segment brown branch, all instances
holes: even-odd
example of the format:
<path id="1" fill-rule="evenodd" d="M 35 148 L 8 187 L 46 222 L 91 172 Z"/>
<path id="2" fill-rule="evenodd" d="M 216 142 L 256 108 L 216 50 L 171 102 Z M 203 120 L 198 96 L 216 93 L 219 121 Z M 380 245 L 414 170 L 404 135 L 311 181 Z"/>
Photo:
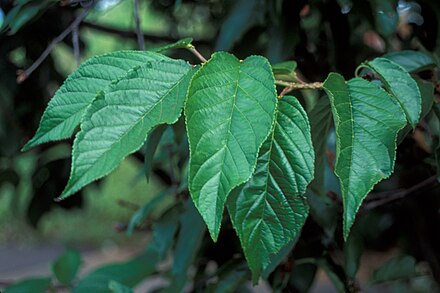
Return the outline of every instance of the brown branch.
<path id="1" fill-rule="evenodd" d="M 373 193 L 369 195 L 365 203 L 362 207 L 362 210 L 365 211 L 371 210 L 394 201 L 404 198 L 410 195 L 416 194 L 423 190 L 434 188 L 438 186 L 439 182 L 436 175 L 434 175 L 415 185 L 407 189 L 401 189 L 396 191 L 379 193 Z"/>
<path id="2" fill-rule="evenodd" d="M 142 33 L 140 24 L 139 7 L 139 0 L 134 0 L 134 14 L 135 18 L 136 30 L 137 39 L 140 51 L 141 50 L 145 50 L 145 45 L 144 38 Z"/>
<path id="3" fill-rule="evenodd" d="M 79 26 L 79 25 L 87 15 L 90 10 L 92 6 L 84 9 L 82 13 L 59 35 L 54 39 L 52 41 L 47 47 L 36 61 L 28 68 L 24 70 L 18 72 L 17 83 L 21 83 L 29 77 L 32 72 L 38 68 L 41 64 L 48 56 L 57 44 L 64 40 L 74 29 L 74 28 Z"/>

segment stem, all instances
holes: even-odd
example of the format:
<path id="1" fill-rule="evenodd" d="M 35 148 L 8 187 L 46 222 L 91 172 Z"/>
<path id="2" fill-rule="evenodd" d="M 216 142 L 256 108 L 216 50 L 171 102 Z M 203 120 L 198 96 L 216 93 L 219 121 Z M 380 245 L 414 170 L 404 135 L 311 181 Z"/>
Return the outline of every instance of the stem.
<path id="1" fill-rule="evenodd" d="M 78 26 L 75 26 L 72 31 L 72 40 L 74 56 L 76 63 L 77 68 L 80 64 L 81 60 L 80 52 L 79 39 Z"/>
<path id="2" fill-rule="evenodd" d="M 280 92 L 279 98 L 281 98 L 288 93 L 296 89 L 322 89 L 324 83 L 320 82 L 306 83 L 302 81 L 300 82 L 302 83 L 293 82 L 289 82 L 281 80 L 275 80 L 275 84 L 278 85 L 283 86 L 285 87 L 281 93 Z"/>
<path id="3" fill-rule="evenodd" d="M 360 66 L 359 64 L 355 70 L 355 76 L 358 77 L 361 69 L 365 68 L 366 67 L 364 63 L 361 63 Z"/>
<path id="4" fill-rule="evenodd" d="M 206 63 L 207 61 L 207 59 L 198 51 L 197 50 L 194 46 L 191 46 L 186 48 L 197 57 L 202 63 Z"/>
<path id="5" fill-rule="evenodd" d="M 139 8 L 139 0 L 134 0 L 134 13 L 135 17 L 136 29 L 137 39 L 140 51 L 141 50 L 145 50 L 145 45 L 143 35 L 141 29 L 140 23 Z"/>
<path id="6" fill-rule="evenodd" d="M 85 8 L 83 12 L 66 28 L 63 32 L 54 39 L 52 41 L 43 52 L 40 56 L 30 67 L 25 70 L 18 72 L 17 83 L 21 83 L 29 77 L 41 64 L 48 56 L 57 44 L 64 40 L 74 29 L 74 28 L 79 26 L 83 19 L 86 17 L 92 6 Z"/>

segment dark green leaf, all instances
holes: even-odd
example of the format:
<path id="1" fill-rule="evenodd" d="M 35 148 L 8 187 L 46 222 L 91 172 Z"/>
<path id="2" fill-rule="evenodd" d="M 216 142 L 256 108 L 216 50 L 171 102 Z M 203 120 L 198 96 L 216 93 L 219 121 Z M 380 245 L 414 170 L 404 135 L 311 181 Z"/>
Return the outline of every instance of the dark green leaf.
<path id="1" fill-rule="evenodd" d="M 54 141 L 64 139 L 70 137 L 79 124 L 86 109 L 92 102 L 99 91 L 105 89 L 111 82 L 124 77 L 129 70 L 146 63 L 159 60 L 169 60 L 171 59 L 157 53 L 137 51 L 118 51 L 91 58 L 79 66 L 66 80 L 50 101 L 41 119 L 40 125 L 35 136 L 22 148 L 25 150 L 48 141 Z"/>
<path id="2" fill-rule="evenodd" d="M 194 76 L 191 83 L 185 108 L 186 120 L 190 151 L 189 189 L 195 205 L 206 222 L 212 238 L 216 241 L 220 228 L 225 202 L 231 190 L 249 179 L 255 167 L 259 149 L 268 136 L 273 124 L 276 104 L 276 94 L 273 74 L 269 63 L 265 58 L 258 56 L 253 56 L 241 61 L 232 55 L 224 52 L 216 53 Z"/>
<path id="3" fill-rule="evenodd" d="M 49 278 L 29 278 L 31 279 L 26 279 L 19 282 L 11 286 L 7 287 L 4 291 L 4 293 L 46 293 L 49 288 L 51 284 L 51 279 Z"/>
<path id="4" fill-rule="evenodd" d="M 55 261 L 52 266 L 52 270 L 55 276 L 59 282 L 66 285 L 71 283 L 75 278 L 81 264 L 81 259 L 80 255 L 77 251 L 71 250 L 67 250 L 64 254 Z"/>
<path id="5" fill-rule="evenodd" d="M 220 29 L 220 33 L 216 41 L 215 51 L 227 51 L 231 49 L 236 41 L 251 27 L 255 24 L 261 21 L 264 16 L 265 8 L 264 1 L 260 0 L 249 1 L 247 0 L 241 0 L 234 3 L 234 6 L 225 20 L 224 20 Z"/>
<path id="6" fill-rule="evenodd" d="M 373 0 L 370 1 L 375 19 L 376 27 L 379 33 L 386 37 L 388 37 L 395 33 L 397 25 L 399 21 L 399 16 L 397 12 L 397 1 L 393 0 Z"/>
<path id="7" fill-rule="evenodd" d="M 291 241 L 281 249 L 278 253 L 270 255 L 270 259 L 269 264 L 262 273 L 262 277 L 266 280 L 269 276 L 276 268 L 280 263 L 286 259 L 293 249 L 299 237 L 297 237 Z"/>
<path id="8" fill-rule="evenodd" d="M 414 128 L 419 121 L 422 107 L 422 101 L 420 92 L 416 82 L 401 66 L 386 58 L 377 58 L 366 63 L 368 66 L 379 75 L 388 91 L 396 98 L 405 112 L 409 123 L 410 123 Z"/>
<path id="9" fill-rule="evenodd" d="M 228 201 L 228 208 L 233 225 L 240 239 L 247 260 L 253 275 L 253 280 L 256 284 L 261 273 L 269 265 L 269 256 L 277 252 L 295 238 L 299 234 L 308 214 L 308 208 L 306 199 L 303 195 L 313 177 L 314 167 L 314 153 L 310 133 L 310 128 L 307 116 L 299 102 L 293 96 L 286 96 L 279 101 L 276 121 L 272 135 L 268 138 L 261 148 L 256 169 L 250 180 L 232 192 Z"/>
<path id="10" fill-rule="evenodd" d="M 181 60 L 161 60 L 163 61 L 150 62 L 134 70 L 126 77 L 110 85 L 105 92 L 100 93 L 88 109 L 84 117 L 82 125 L 73 145 L 71 174 L 67 185 L 60 198 L 65 198 L 74 193 L 89 183 L 106 175 L 114 169 L 128 155 L 138 150 L 143 145 L 146 138 L 151 129 L 160 124 L 171 124 L 177 121 L 181 113 L 189 83 L 194 71 L 189 64 Z"/>
<path id="11" fill-rule="evenodd" d="M 343 224 L 344 238 L 347 239 L 350 229 L 354 222 L 356 214 L 363 200 L 377 182 L 390 176 L 394 168 L 397 132 L 405 126 L 406 122 L 403 111 L 394 99 L 390 95 L 377 85 L 360 78 L 351 79 L 347 84 L 340 74 L 331 73 L 324 83 L 323 87 L 330 98 L 337 135 L 337 146 L 335 172 L 340 181 L 344 208 Z"/>
<path id="12" fill-rule="evenodd" d="M 173 265 L 171 271 L 171 279 L 170 286 L 163 291 L 172 293 L 177 292 L 182 292 L 186 284 L 187 280 L 188 271 L 194 260 L 202 242 L 206 230 L 204 222 L 194 205 L 191 199 L 188 199 L 185 205 L 185 210 L 182 214 L 180 220 L 180 228 L 179 235 L 177 239 L 176 247 L 173 254 Z"/>
<path id="13" fill-rule="evenodd" d="M 348 238 L 346 243 L 344 245 L 345 273 L 346 272 L 348 278 L 354 279 L 359 268 L 360 262 L 360 258 L 362 254 L 363 250 L 363 240 L 360 235 L 355 233 L 351 233 Z"/>
<path id="14" fill-rule="evenodd" d="M 398 256 L 391 259 L 385 262 L 381 267 L 374 271 L 371 281 L 373 283 L 378 283 L 396 280 L 405 278 L 409 278 L 415 275 L 415 269 L 416 261 L 413 256 L 407 255 L 401 255 L 403 256 Z"/>
<path id="15" fill-rule="evenodd" d="M 386 54 L 383 57 L 388 59 L 398 64 L 402 67 L 409 72 L 417 72 L 433 68 L 437 65 L 432 57 L 422 52 L 416 51 L 404 50 L 406 51 L 401 51 L 393 52 Z"/>
<path id="16" fill-rule="evenodd" d="M 289 81 L 296 81 L 296 75 L 295 71 L 298 64 L 294 61 L 286 61 L 273 65 L 272 68 L 273 72 L 276 79 L 286 80 Z"/>
<path id="17" fill-rule="evenodd" d="M 249 276 L 249 272 L 245 264 L 237 261 L 232 261 L 227 263 L 219 269 L 218 274 L 218 282 L 213 284 L 209 285 L 206 291 L 208 293 L 232 293 L 239 292 L 239 288 L 248 280 Z"/>
<path id="18" fill-rule="evenodd" d="M 153 166 L 153 162 L 154 156 L 161 139 L 164 132 L 168 126 L 165 124 L 163 124 L 158 126 L 152 131 L 148 134 L 147 139 L 145 143 L 144 166 L 144 172 L 147 179 L 148 182 L 150 177 L 150 176 Z"/>

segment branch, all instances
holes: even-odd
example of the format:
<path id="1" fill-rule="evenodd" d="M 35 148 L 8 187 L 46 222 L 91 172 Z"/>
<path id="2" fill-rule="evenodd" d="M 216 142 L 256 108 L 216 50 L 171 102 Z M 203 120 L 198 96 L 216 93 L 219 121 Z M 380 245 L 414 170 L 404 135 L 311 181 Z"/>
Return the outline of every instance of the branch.
<path id="1" fill-rule="evenodd" d="M 77 68 L 80 65 L 81 61 L 80 47 L 79 43 L 79 39 L 78 26 L 75 26 L 72 31 L 72 40 L 74 56 Z"/>
<path id="2" fill-rule="evenodd" d="M 48 56 L 56 45 L 65 39 L 83 20 L 86 17 L 92 6 L 85 8 L 83 12 L 59 35 L 54 39 L 52 41 L 39 57 L 30 67 L 23 71 L 18 71 L 17 83 L 21 83 L 29 77 L 32 72 L 38 68 L 41 64 Z"/>
<path id="3" fill-rule="evenodd" d="M 301 80 L 301 82 L 300 83 L 294 82 L 289 82 L 281 80 L 275 80 L 275 84 L 278 85 L 283 86 L 285 87 L 279 96 L 281 98 L 288 93 L 296 89 L 322 89 L 323 83 L 321 82 L 306 83 Z"/>
<path id="4" fill-rule="evenodd" d="M 439 185 L 439 182 L 436 175 L 434 175 L 421 182 L 407 189 L 402 189 L 397 191 L 377 193 L 370 194 L 362 208 L 363 211 L 366 211 L 374 209 L 378 207 L 403 198 L 410 195 L 416 194 L 423 190 L 430 188 L 433 188 Z"/>
<path id="5" fill-rule="evenodd" d="M 82 26 L 95 30 L 107 33 L 116 35 L 123 38 L 132 39 L 137 39 L 137 34 L 134 32 L 120 29 L 113 27 L 93 23 L 86 21 L 82 21 Z M 175 38 L 167 36 L 148 34 L 143 33 L 142 35 L 144 39 L 153 42 L 168 42 L 173 43 L 179 40 L 179 38 Z M 197 40 L 197 44 L 209 45 L 211 41 L 207 40 Z"/>
<path id="6" fill-rule="evenodd" d="M 145 50 L 145 47 L 144 38 L 142 34 L 140 23 L 139 10 L 139 0 L 134 0 L 134 13 L 135 17 L 136 31 L 137 39 L 140 51 L 141 50 Z"/>
<path id="7" fill-rule="evenodd" d="M 197 49 L 193 46 L 186 48 L 197 57 L 202 63 L 206 63 L 207 61 L 207 59 L 197 50 L 195 50 Z"/>

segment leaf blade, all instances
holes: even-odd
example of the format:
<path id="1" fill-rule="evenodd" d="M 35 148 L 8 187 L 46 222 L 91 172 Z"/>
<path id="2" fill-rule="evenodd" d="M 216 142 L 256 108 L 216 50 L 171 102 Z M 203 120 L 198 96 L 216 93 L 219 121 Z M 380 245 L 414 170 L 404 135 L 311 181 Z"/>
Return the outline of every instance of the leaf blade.
<path id="1" fill-rule="evenodd" d="M 216 241 L 220 228 L 225 203 L 230 190 L 249 179 L 255 166 L 259 149 L 269 133 L 273 123 L 276 101 L 276 94 L 273 75 L 269 62 L 263 57 L 253 56 L 241 61 L 229 53 L 220 52 L 214 54 L 210 60 L 197 72 L 191 83 L 185 108 L 185 112 L 190 151 L 189 184 L 190 193 L 197 208 L 207 224 L 212 239 Z"/>
<path id="2" fill-rule="evenodd" d="M 356 214 L 363 200 L 377 182 L 390 176 L 394 167 L 396 144 L 396 138 L 398 131 L 404 127 L 406 123 L 405 117 L 402 110 L 392 97 L 378 86 L 360 78 L 353 78 L 347 84 L 340 74 L 331 73 L 324 83 L 323 87 L 330 98 L 337 135 L 337 144 L 335 172 L 340 181 L 344 208 L 343 226 L 344 238 L 347 239 L 350 229 L 354 222 Z"/>
<path id="3" fill-rule="evenodd" d="M 151 52 L 131 51 L 119 51 L 94 57 L 85 62 L 69 76 L 50 101 L 41 119 L 39 127 L 34 137 L 26 143 L 22 150 L 25 151 L 40 144 L 51 141 L 56 141 L 70 137 L 80 122 L 83 115 L 88 107 L 96 97 L 97 93 L 107 87 L 111 82 L 124 76 L 129 70 L 148 62 L 159 60 L 165 60 L 169 58 L 159 54 Z"/>
<path id="4" fill-rule="evenodd" d="M 80 131 L 76 137 L 73 148 L 71 174 L 68 184 L 59 199 L 65 198 L 74 193 L 89 183 L 106 175 L 110 172 L 128 155 L 138 150 L 143 144 L 148 134 L 152 128 L 160 124 L 171 124 L 177 121 L 183 107 L 185 93 L 192 75 L 194 71 L 190 65 L 182 60 L 163 60 L 149 63 L 131 72 L 129 76 L 111 85 L 105 93 L 101 92 L 89 108 L 84 118 Z M 154 79 L 155 76 L 161 76 L 161 80 Z M 128 96 L 128 93 L 134 94 L 135 98 Z"/>
<path id="5" fill-rule="evenodd" d="M 278 111 L 273 133 L 263 145 L 260 151 L 256 169 L 250 180 L 232 192 L 228 201 L 228 209 L 234 227 L 240 239 L 247 260 L 253 274 L 253 282 L 257 282 L 260 274 L 269 265 L 269 256 L 277 252 L 298 236 L 308 214 L 308 206 L 303 195 L 313 177 L 314 153 L 310 133 L 310 127 L 306 113 L 296 99 L 291 96 L 285 96 L 279 102 Z"/>

